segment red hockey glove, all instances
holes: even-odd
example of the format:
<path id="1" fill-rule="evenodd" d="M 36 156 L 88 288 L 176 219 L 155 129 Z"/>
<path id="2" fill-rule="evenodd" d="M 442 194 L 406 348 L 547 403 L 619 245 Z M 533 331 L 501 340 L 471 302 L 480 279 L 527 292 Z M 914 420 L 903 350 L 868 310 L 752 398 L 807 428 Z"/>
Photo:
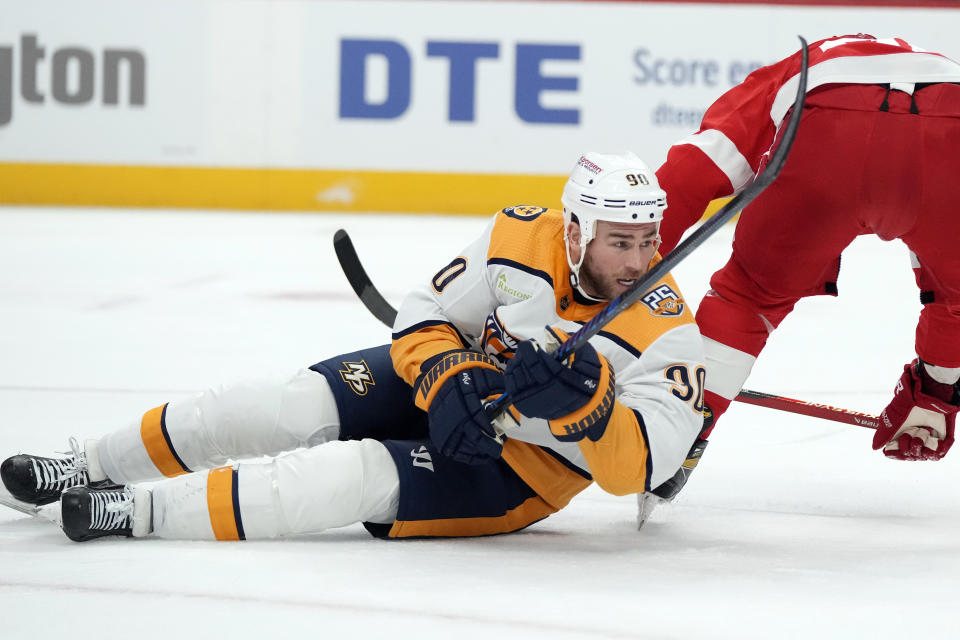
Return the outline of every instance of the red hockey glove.
<path id="1" fill-rule="evenodd" d="M 894 392 L 894 397 L 880 415 L 880 426 L 876 431 L 872 446 L 874 450 L 882 448 L 886 457 L 902 460 L 939 460 L 947 453 L 954 441 L 955 418 L 959 408 L 956 386 L 937 382 L 930 377 L 919 360 L 915 360 L 906 366 Z"/>

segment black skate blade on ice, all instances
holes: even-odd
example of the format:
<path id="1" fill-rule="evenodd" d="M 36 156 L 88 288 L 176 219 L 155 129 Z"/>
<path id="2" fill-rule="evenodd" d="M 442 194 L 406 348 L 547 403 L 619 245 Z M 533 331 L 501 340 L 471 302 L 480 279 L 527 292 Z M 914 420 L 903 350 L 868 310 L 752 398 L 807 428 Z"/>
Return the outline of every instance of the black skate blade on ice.
<path id="1" fill-rule="evenodd" d="M 36 505 L 18 500 L 11 495 L 7 491 L 1 484 L 0 486 L 0 505 L 2 505 L 31 516 L 37 516 L 39 513 L 39 509 Z"/>

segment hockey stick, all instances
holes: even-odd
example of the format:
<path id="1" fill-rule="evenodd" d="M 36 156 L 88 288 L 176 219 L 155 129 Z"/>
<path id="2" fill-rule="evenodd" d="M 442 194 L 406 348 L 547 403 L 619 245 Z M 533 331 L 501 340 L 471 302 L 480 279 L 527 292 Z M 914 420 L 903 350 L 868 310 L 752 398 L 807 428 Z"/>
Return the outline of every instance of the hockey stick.
<path id="1" fill-rule="evenodd" d="M 869 428 L 878 428 L 878 420 L 876 416 L 836 407 L 747 389 L 742 389 L 734 399 L 739 402 L 786 412 L 799 414 Z M 341 229 L 337 231 L 334 237 L 335 250 L 341 266 L 351 286 L 358 295 L 366 308 L 385 325 L 392 327 L 397 313 L 396 309 L 388 302 L 376 288 L 362 266 L 354 246 L 347 232 Z"/>
<path id="2" fill-rule="evenodd" d="M 742 210 L 776 179 L 785 162 L 794 141 L 801 117 L 806 95 L 808 63 L 807 41 L 800 36 L 801 46 L 801 67 L 793 109 L 780 143 L 771 156 L 767 165 L 754 180 L 635 283 L 611 301 L 582 327 L 561 344 L 553 355 L 559 360 L 564 360 L 595 335 L 614 318 L 648 293 L 649 288 L 667 274 L 676 265 L 704 242 L 738 212 Z M 487 413 L 492 416 L 501 413 L 509 404 L 509 394 L 505 393 L 487 405 Z"/>
<path id="3" fill-rule="evenodd" d="M 649 288 L 668 273 L 672 268 L 702 244 L 737 213 L 743 209 L 776 179 L 785 162 L 794 141 L 802 114 L 806 91 L 808 64 L 807 42 L 801 36 L 801 69 L 799 74 L 797 92 L 791 114 L 780 142 L 763 171 L 742 191 L 733 198 L 627 290 L 612 300 L 588 322 L 559 346 L 554 355 L 561 361 L 578 349 L 614 318 L 646 294 Z M 337 230 L 334 240 L 335 250 L 351 286 L 371 312 L 384 323 L 392 326 L 397 313 L 373 285 L 358 259 L 352 243 L 344 230 Z M 488 406 L 488 412 L 493 416 L 508 405 L 508 394 L 504 394 Z"/>
<path id="4" fill-rule="evenodd" d="M 574 351 L 596 333 L 615 316 L 631 305 L 645 293 L 647 288 L 688 255 L 754 199 L 776 178 L 785 161 L 796 134 L 805 98 L 808 58 L 805 39 L 800 37 L 802 44 L 802 62 L 797 93 L 791 117 L 787 124 L 781 143 L 772 156 L 765 170 L 739 194 L 733 198 L 685 241 L 680 244 L 640 280 L 611 302 L 586 325 L 573 335 L 557 351 L 559 359 Z M 366 308 L 379 320 L 392 328 L 397 314 L 396 310 L 375 287 L 360 261 L 351 239 L 345 230 L 340 229 L 335 232 L 333 242 L 336 255 L 347 280 Z"/>
<path id="5" fill-rule="evenodd" d="M 336 255 L 342 269 L 349 283 L 366 308 L 379 320 L 389 327 L 393 326 L 397 313 L 396 309 L 383 297 L 373 284 L 361 263 L 352 241 L 345 230 L 340 229 L 335 232 L 333 242 Z"/>
<path id="6" fill-rule="evenodd" d="M 875 416 L 832 406 L 754 391 L 741 389 L 740 393 L 734 398 L 736 401 L 777 410 L 809 416 L 874 429 L 879 428 L 879 418 Z"/>
<path id="7" fill-rule="evenodd" d="M 800 414 L 823 419 L 870 428 L 876 428 L 879 420 L 874 416 L 845 409 L 777 395 L 742 389 L 734 399 L 739 402 L 781 411 Z M 346 231 L 338 230 L 334 237 L 335 250 L 346 277 L 366 308 L 385 325 L 392 327 L 397 311 L 378 291 L 363 268 L 353 244 Z"/>

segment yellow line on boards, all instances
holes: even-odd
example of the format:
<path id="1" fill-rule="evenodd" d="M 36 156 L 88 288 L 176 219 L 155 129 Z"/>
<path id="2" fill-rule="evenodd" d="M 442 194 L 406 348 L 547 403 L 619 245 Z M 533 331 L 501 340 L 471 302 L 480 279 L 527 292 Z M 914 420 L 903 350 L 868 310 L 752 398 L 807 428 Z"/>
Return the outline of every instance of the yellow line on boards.
<path id="1" fill-rule="evenodd" d="M 566 176 L 408 172 L 357 170 L 195 167 L 21 163 L 0 163 L 0 205 L 36 205 L 195 208 L 250 210 L 431 213 L 490 215 L 503 207 L 524 204 L 558 208 Z M 726 200 L 712 202 L 705 215 L 712 215 Z"/>
<path id="2" fill-rule="evenodd" d="M 412 172 L 276 169 L 10 163 L 0 163 L 0 204 L 209 208 L 274 210 L 442 213 L 489 215 L 506 206 L 526 204 L 558 208 L 565 176 L 466 174 Z"/>

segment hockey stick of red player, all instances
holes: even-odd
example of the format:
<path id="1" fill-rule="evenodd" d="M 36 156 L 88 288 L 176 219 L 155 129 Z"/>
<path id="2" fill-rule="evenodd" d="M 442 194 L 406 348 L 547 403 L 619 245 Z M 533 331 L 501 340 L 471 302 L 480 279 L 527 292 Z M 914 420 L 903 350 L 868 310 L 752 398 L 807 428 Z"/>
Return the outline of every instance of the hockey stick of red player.
<path id="1" fill-rule="evenodd" d="M 649 288 L 753 200 L 775 180 L 787 158 L 798 128 L 805 99 L 808 64 L 807 42 L 800 36 L 801 45 L 801 65 L 795 102 L 780 143 L 762 172 L 740 193 L 733 198 L 630 288 L 614 299 L 578 331 L 562 344 L 556 352 L 558 359 L 562 359 L 577 349 L 618 314 L 641 298 Z M 368 310 L 383 323 L 392 327 L 397 312 L 375 287 L 365 270 L 346 231 L 341 229 L 335 232 L 333 243 L 338 260 L 351 286 Z"/>
<path id="2" fill-rule="evenodd" d="M 339 263 L 350 284 L 366 308 L 379 320 L 391 328 L 397 314 L 396 310 L 377 289 L 363 267 L 353 244 L 347 232 L 341 229 L 334 234 L 334 246 Z M 746 389 L 742 389 L 734 400 L 740 402 L 777 410 L 805 415 L 828 420 L 870 428 L 876 428 L 879 420 L 874 416 L 840 408 Z"/>
<path id="3" fill-rule="evenodd" d="M 599 332 L 615 317 L 646 295 L 651 287 L 667 274 L 677 264 L 702 244 L 736 214 L 744 208 L 775 180 L 789 155 L 801 119 L 806 93 L 808 65 L 807 41 L 800 36 L 801 46 L 801 69 L 798 77 L 797 92 L 790 116 L 779 144 L 772 154 L 767 165 L 754 180 L 629 288 L 611 301 L 578 330 L 559 346 L 554 355 L 559 360 L 564 360 Z M 509 394 L 505 393 L 486 406 L 487 413 L 493 418 L 509 406 Z"/>
<path id="4" fill-rule="evenodd" d="M 759 392 L 746 389 L 742 389 L 734 399 L 740 402 L 787 412 L 800 414 L 873 429 L 878 428 L 880 419 L 876 416 L 827 405 Z"/>
<path id="5" fill-rule="evenodd" d="M 772 154 L 766 166 L 755 179 L 627 290 L 612 300 L 591 319 L 559 346 L 554 355 L 559 360 L 563 360 L 594 336 L 615 317 L 647 294 L 650 287 L 667 274 L 673 267 L 697 248 L 734 216 L 751 202 L 776 179 L 786 160 L 795 138 L 804 106 L 807 82 L 808 60 L 807 42 L 800 36 L 801 46 L 801 68 L 798 78 L 797 92 L 790 117 L 786 124 L 779 144 Z M 370 283 L 354 251 L 350 257 L 352 245 L 345 231 L 340 230 L 335 234 L 334 247 L 351 285 L 364 303 L 380 319 L 392 325 L 393 318 L 386 318 L 389 305 L 372 286 L 351 277 L 351 273 L 360 273 Z M 504 410 L 509 403 L 509 394 L 504 394 L 486 406 L 491 418 Z"/>
<path id="6" fill-rule="evenodd" d="M 363 267 L 352 241 L 346 231 L 341 229 L 334 234 L 334 246 L 339 263 L 350 284 L 364 305 L 375 317 L 386 325 L 392 327 L 397 314 L 396 310 L 377 289 Z M 875 429 L 878 425 L 878 417 L 845 409 L 777 395 L 742 389 L 734 399 L 736 401 L 772 409 Z"/>

